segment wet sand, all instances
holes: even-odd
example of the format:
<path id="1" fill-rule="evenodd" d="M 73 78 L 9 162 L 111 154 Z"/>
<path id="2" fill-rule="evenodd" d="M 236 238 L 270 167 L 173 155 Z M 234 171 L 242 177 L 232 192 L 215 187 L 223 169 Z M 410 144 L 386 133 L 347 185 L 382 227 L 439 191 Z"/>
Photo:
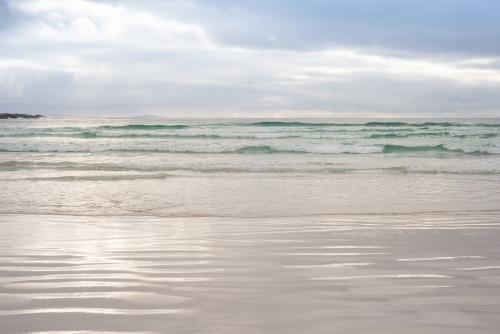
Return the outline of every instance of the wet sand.
<path id="1" fill-rule="evenodd" d="M 11 333 L 316 333 L 498 333 L 500 325 L 500 215 L 487 213 L 468 215 L 423 214 L 415 215 L 343 215 L 324 217 L 243 219 L 221 218 L 95 217 L 16 215 L 0 215 L 0 333 Z"/>

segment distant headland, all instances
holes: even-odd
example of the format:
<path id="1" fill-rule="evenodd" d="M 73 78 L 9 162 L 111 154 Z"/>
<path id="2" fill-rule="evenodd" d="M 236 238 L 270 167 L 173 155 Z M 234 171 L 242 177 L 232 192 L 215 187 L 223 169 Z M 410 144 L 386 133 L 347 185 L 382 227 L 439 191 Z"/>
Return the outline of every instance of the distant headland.
<path id="1" fill-rule="evenodd" d="M 0 119 L 17 118 L 37 118 L 46 117 L 38 114 L 37 115 L 21 114 L 4 113 L 0 113 Z"/>

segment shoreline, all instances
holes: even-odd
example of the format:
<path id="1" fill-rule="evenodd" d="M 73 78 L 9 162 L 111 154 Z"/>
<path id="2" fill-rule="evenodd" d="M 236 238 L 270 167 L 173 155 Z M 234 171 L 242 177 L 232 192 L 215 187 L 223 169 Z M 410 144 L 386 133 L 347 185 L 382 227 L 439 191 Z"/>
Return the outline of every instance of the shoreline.
<path id="1" fill-rule="evenodd" d="M 131 214 L 129 213 L 119 214 L 114 213 L 112 214 L 66 213 L 7 212 L 0 212 L 0 216 L 46 216 L 65 217 L 112 218 L 127 218 L 127 217 L 167 219 L 235 219 L 250 220 L 254 219 L 258 220 L 263 219 L 312 219 L 316 218 L 321 219 L 326 219 L 345 216 L 348 217 L 361 217 L 384 216 L 391 217 L 412 216 L 471 216 L 475 215 L 486 216 L 500 216 L 500 209 L 487 209 L 485 210 L 469 210 L 457 211 L 453 210 L 447 211 L 430 211 L 408 212 L 344 212 L 325 214 L 311 214 L 289 215 L 263 215 L 257 216 L 206 215 L 202 214 L 186 215 L 174 215 L 148 214 L 144 213 L 138 214 Z"/>

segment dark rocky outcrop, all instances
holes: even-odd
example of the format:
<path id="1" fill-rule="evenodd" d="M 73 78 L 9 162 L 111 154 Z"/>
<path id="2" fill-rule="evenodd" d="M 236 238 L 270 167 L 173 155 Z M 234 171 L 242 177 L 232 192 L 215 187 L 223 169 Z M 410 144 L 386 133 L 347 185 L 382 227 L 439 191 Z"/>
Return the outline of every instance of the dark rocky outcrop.
<path id="1" fill-rule="evenodd" d="M 44 116 L 37 114 L 37 115 L 19 114 L 4 113 L 0 113 L 0 119 L 17 118 L 39 118 L 44 117 Z"/>

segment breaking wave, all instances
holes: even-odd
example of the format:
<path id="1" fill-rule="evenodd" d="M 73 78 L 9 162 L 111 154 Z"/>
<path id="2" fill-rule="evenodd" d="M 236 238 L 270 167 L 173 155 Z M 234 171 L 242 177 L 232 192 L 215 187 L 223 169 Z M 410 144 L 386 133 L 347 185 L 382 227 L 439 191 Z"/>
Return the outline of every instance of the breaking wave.
<path id="1" fill-rule="evenodd" d="M 467 154 L 500 154 L 500 148 L 495 146 L 490 146 L 478 148 L 472 148 L 448 147 L 442 144 L 430 146 L 380 145 L 351 145 L 347 144 L 343 145 L 304 145 L 293 146 L 249 145 L 232 148 L 217 147 L 213 148 L 202 145 L 187 148 L 183 147 L 171 147 L 147 145 L 137 147 L 133 147 L 126 145 L 71 145 L 44 144 L 46 145 L 33 144 L 31 145 L 0 145 L 0 152 L 115 152 L 138 152 L 161 153 L 190 154 L 310 154 L 314 153 L 319 154 L 400 154 L 434 153 Z"/>
<path id="2" fill-rule="evenodd" d="M 131 125 L 113 126 L 101 126 L 98 128 L 103 129 L 107 129 L 128 130 L 152 130 L 173 129 L 185 129 L 189 127 L 186 125 L 174 125 L 154 124 L 150 125 L 144 124 L 129 124 Z"/>
<path id="3" fill-rule="evenodd" d="M 450 122 L 378 122 L 356 123 L 318 123 L 296 122 L 263 121 L 265 122 L 241 123 L 237 125 L 249 126 L 272 127 L 332 127 L 355 126 L 378 127 L 454 127 L 471 127 L 475 126 L 484 127 L 500 127 L 500 124 L 483 123 L 475 124 L 470 123 Z"/>

